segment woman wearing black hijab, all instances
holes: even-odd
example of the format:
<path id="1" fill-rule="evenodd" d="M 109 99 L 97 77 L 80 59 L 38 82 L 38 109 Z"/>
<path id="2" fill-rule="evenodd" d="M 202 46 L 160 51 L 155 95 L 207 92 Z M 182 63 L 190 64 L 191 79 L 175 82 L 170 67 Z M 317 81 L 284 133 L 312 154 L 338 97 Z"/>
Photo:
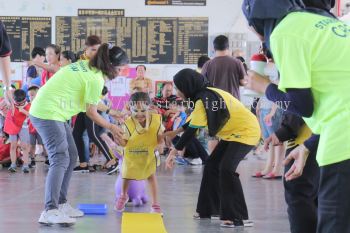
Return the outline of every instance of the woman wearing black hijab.
<path id="1" fill-rule="evenodd" d="M 242 8 L 250 26 L 269 47 L 273 55 L 281 77 L 279 86 L 272 84 L 265 78 L 253 72 L 249 72 L 247 80 L 247 86 L 252 89 L 266 94 L 269 100 L 288 104 L 287 110 L 303 116 L 305 121 L 315 134 L 303 144 L 290 153 L 285 162 L 293 164 L 285 176 L 287 181 L 293 180 L 301 176 L 307 159 L 311 151 L 317 150 L 317 161 L 320 167 L 320 183 L 318 199 L 318 220 L 317 233 L 342 232 L 350 232 L 350 187 L 348 183 L 350 175 L 350 149 L 349 145 L 350 131 L 349 117 L 350 113 L 350 95 L 348 91 L 350 87 L 350 82 L 345 77 L 350 77 L 350 67 L 348 62 L 350 58 L 350 27 L 337 19 L 327 10 L 334 5 L 334 1 L 304 1 L 309 4 L 306 8 L 302 2 L 295 0 L 244 0 Z"/>
<path id="2" fill-rule="evenodd" d="M 177 91 L 178 96 L 194 104 L 194 108 L 190 118 L 190 122 L 184 127 L 185 131 L 178 142 L 170 153 L 166 161 L 167 167 L 172 167 L 178 150 L 182 150 L 194 135 L 199 128 L 207 128 L 210 136 L 216 136 L 221 139 L 218 145 L 212 153 L 205 165 L 198 199 L 196 219 L 205 218 L 220 214 L 222 222 L 221 227 L 234 227 L 243 226 L 243 220 L 248 220 L 248 213 L 242 187 L 236 169 L 240 162 L 258 142 L 260 137 L 260 129 L 256 117 L 241 103 L 230 94 L 219 89 L 208 87 L 208 82 L 202 75 L 191 69 L 183 69 L 174 76 L 174 81 Z"/>

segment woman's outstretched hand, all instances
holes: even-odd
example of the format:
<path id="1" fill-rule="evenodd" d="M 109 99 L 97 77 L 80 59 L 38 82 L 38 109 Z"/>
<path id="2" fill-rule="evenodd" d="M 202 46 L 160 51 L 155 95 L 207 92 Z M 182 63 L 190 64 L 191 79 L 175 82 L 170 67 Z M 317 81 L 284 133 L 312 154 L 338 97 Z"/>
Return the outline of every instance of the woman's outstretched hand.
<path id="1" fill-rule="evenodd" d="M 166 169 L 172 169 L 174 167 L 175 159 L 177 152 L 178 151 L 174 148 L 172 149 L 171 150 L 166 160 Z"/>
<path id="2" fill-rule="evenodd" d="M 247 88 L 260 93 L 265 93 L 266 90 L 269 84 L 271 83 L 267 76 L 263 76 L 261 75 L 256 72 L 249 70 L 248 72 L 248 76 L 246 76 L 244 80 L 245 86 Z"/>
<path id="3" fill-rule="evenodd" d="M 110 128 L 110 130 L 114 137 L 115 141 L 119 144 L 123 141 L 123 133 L 124 133 L 122 129 L 116 125 L 113 124 Z"/>

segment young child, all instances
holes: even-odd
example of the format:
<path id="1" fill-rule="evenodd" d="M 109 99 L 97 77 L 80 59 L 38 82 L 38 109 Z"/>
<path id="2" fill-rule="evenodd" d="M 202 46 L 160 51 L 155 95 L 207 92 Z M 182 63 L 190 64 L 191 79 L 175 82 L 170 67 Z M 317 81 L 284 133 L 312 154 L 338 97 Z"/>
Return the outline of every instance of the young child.
<path id="1" fill-rule="evenodd" d="M 13 115 L 12 111 L 8 111 L 5 119 L 4 132 L 9 134 L 9 140 L 11 143 L 11 149 L 10 153 L 11 161 L 11 165 L 9 169 L 7 169 L 11 172 L 16 172 L 16 159 L 17 161 L 16 153 L 18 145 L 18 141 L 21 140 L 21 146 L 23 154 L 23 164 L 22 171 L 25 173 L 29 173 L 29 168 L 28 164 L 29 156 L 29 132 L 28 128 L 27 117 L 29 114 L 30 104 L 26 100 L 26 94 L 24 90 L 20 89 L 14 91 L 14 97 L 15 107 Z"/>
<path id="2" fill-rule="evenodd" d="M 161 209 L 158 202 L 158 192 L 156 176 L 157 159 L 155 153 L 156 148 L 159 142 L 163 140 L 162 132 L 163 134 L 161 115 L 152 113 L 150 111 L 150 107 L 151 101 L 147 93 L 141 92 L 136 92 L 130 96 L 129 104 L 132 116 L 128 118 L 123 126 L 124 130 L 123 139 L 117 139 L 119 144 L 124 147 L 124 152 L 122 170 L 122 192 L 116 203 L 115 209 L 119 212 L 124 211 L 126 203 L 128 202 L 129 198 L 127 194 L 130 180 L 148 180 L 150 186 L 152 199 L 152 205 L 151 212 L 156 213 L 161 213 Z"/>
<path id="3" fill-rule="evenodd" d="M 30 148 L 29 150 L 29 154 L 31 161 L 29 166 L 30 168 L 34 168 L 36 166 L 35 159 L 35 154 L 36 146 L 37 144 L 43 146 L 43 144 L 42 140 L 40 136 L 33 126 L 29 120 L 29 144 Z M 28 94 L 30 102 L 31 102 L 34 100 L 37 93 L 39 89 L 39 87 L 35 85 L 32 85 L 32 86 L 28 88 Z M 46 154 L 46 150 L 44 148 L 43 150 L 43 154 L 47 156 Z"/>

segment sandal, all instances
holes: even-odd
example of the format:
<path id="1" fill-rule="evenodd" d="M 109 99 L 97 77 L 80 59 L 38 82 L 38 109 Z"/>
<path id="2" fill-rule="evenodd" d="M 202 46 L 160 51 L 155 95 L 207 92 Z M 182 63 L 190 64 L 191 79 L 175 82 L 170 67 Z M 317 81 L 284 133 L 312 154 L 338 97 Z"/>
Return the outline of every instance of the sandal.
<path id="1" fill-rule="evenodd" d="M 271 173 L 268 174 L 262 177 L 264 179 L 271 179 L 269 180 L 274 179 L 281 179 L 282 177 L 283 176 L 278 176 L 271 172 Z"/>
<path id="2" fill-rule="evenodd" d="M 128 202 L 129 201 L 129 197 L 127 195 L 123 196 L 125 195 L 121 195 L 118 199 L 115 206 L 115 210 L 119 212 L 123 212 L 125 210 L 125 206 Z"/>
<path id="3" fill-rule="evenodd" d="M 265 175 L 261 173 L 263 172 L 257 172 L 253 175 L 252 176 L 252 177 L 257 178 L 261 178 L 265 176 Z"/>
<path id="4" fill-rule="evenodd" d="M 154 213 L 156 213 L 161 215 L 162 217 L 163 215 L 163 214 L 161 210 L 160 205 L 156 204 L 153 204 L 151 207 L 151 211 L 149 212 Z"/>
<path id="5" fill-rule="evenodd" d="M 230 221 L 226 220 L 228 221 L 223 221 L 220 225 L 220 227 L 227 228 L 236 228 L 243 227 L 245 226 L 242 221 L 238 221 L 232 222 L 234 221 Z"/>

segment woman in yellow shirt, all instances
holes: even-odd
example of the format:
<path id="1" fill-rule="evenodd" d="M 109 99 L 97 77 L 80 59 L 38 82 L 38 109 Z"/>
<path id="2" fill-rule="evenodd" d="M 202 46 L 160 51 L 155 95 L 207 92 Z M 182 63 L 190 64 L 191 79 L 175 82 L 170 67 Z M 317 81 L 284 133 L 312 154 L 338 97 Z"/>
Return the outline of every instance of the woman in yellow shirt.
<path id="1" fill-rule="evenodd" d="M 171 151 L 166 161 L 167 167 L 173 167 L 174 159 L 178 151 L 182 150 L 190 138 L 194 136 L 198 128 L 207 128 L 209 132 L 209 136 L 216 136 L 221 139 L 218 145 L 212 153 L 205 165 L 198 201 L 196 218 L 209 218 L 214 215 L 220 215 L 220 219 L 223 220 L 221 227 L 236 227 L 244 225 L 244 220 L 248 220 L 248 212 L 239 176 L 236 170 L 240 162 L 258 142 L 260 137 L 260 128 L 256 117 L 238 100 L 228 93 L 222 90 L 209 87 L 208 83 L 202 75 L 191 69 L 184 69 L 175 75 L 174 80 L 178 96 L 191 102 L 191 106 L 194 101 L 194 109 L 191 115 L 189 123 L 182 128 L 185 130 L 179 141 Z"/>

